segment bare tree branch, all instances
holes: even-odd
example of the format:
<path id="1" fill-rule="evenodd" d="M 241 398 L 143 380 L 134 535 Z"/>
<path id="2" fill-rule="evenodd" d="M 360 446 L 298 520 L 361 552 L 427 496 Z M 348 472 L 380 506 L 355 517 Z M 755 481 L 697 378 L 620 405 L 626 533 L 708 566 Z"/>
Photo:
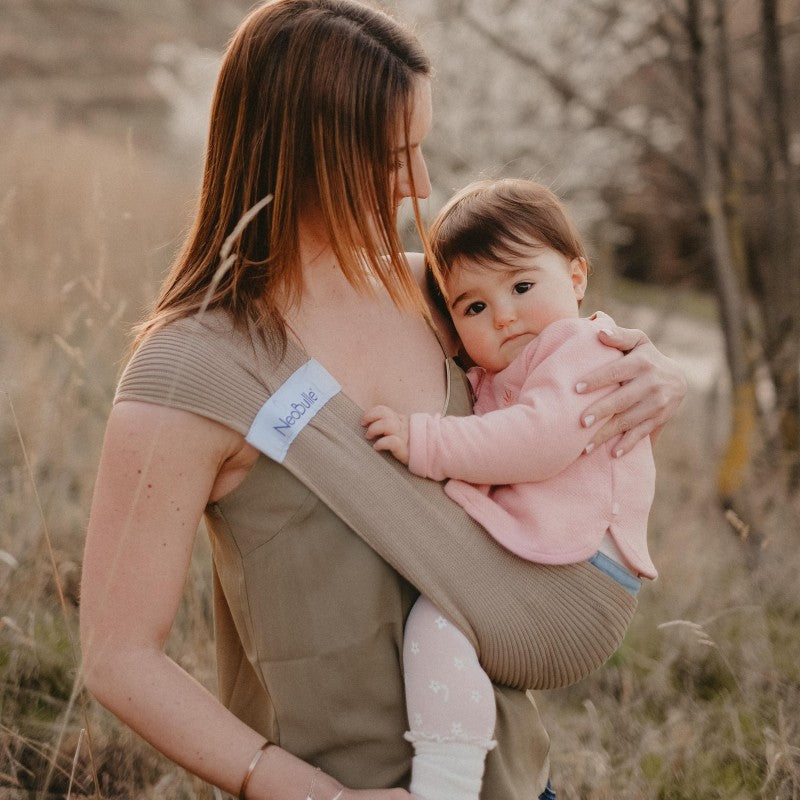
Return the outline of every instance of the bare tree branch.
<path id="1" fill-rule="evenodd" d="M 681 26 L 685 26 L 687 22 L 687 15 L 685 11 L 679 7 L 677 3 L 672 0 L 660 0 L 660 4 L 666 15 L 671 17 L 678 22 Z"/>
<path id="2" fill-rule="evenodd" d="M 629 125 L 606 108 L 593 102 L 573 86 L 567 79 L 551 70 L 532 54 L 522 50 L 497 33 L 486 26 L 466 9 L 466 3 L 460 0 L 456 6 L 464 23 L 497 49 L 520 64 L 530 69 L 542 78 L 562 99 L 565 103 L 575 103 L 590 113 L 596 126 L 615 130 L 642 147 L 648 154 L 663 160 L 692 188 L 696 188 L 696 177 L 684 168 L 682 163 L 657 147 L 645 134 Z"/>

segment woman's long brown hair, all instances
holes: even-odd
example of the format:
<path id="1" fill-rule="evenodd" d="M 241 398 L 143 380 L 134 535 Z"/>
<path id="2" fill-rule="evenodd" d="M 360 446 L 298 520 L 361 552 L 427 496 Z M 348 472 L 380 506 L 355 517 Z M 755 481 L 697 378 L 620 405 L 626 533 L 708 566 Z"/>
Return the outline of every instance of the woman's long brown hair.
<path id="1" fill-rule="evenodd" d="M 298 229 L 301 215 L 316 207 L 326 224 L 329 241 L 345 277 L 358 289 L 368 291 L 377 278 L 398 306 L 422 309 L 424 301 L 403 252 L 397 229 L 392 184 L 392 162 L 398 123 L 404 124 L 407 144 L 414 80 L 430 75 L 430 62 L 414 36 L 389 16 L 353 0 L 273 0 L 254 9 L 235 32 L 224 58 L 213 101 L 205 166 L 198 211 L 183 248 L 175 260 L 152 310 L 140 327 L 136 345 L 149 331 L 206 307 L 227 309 L 238 324 L 250 320 L 285 337 L 281 303 L 298 301 L 302 290 Z M 245 213 L 272 196 L 239 233 L 237 227 Z M 232 254 L 220 270 L 220 253 L 229 238 L 236 238 Z M 414 199 L 415 214 L 420 228 L 419 210 Z"/>

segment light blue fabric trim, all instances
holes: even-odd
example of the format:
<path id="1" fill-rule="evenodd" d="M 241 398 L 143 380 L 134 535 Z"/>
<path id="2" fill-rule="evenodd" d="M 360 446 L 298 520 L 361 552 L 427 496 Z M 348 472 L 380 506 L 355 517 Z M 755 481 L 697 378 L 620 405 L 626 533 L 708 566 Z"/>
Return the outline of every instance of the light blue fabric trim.
<path id="1" fill-rule="evenodd" d="M 630 571 L 620 564 L 601 552 L 597 552 L 587 561 L 616 581 L 635 597 L 638 593 L 641 587 L 641 579 L 633 575 Z"/>
<path id="2" fill-rule="evenodd" d="M 267 400 L 255 416 L 245 440 L 276 461 L 282 463 L 292 442 L 308 423 L 342 387 L 318 361 L 310 359 L 293 373 Z"/>

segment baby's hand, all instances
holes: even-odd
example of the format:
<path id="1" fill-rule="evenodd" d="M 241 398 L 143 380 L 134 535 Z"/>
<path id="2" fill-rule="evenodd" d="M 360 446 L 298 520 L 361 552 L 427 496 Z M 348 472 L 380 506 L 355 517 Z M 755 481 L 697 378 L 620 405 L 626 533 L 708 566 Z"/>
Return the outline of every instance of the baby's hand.
<path id="1" fill-rule="evenodd" d="M 409 459 L 409 420 L 407 415 L 400 414 L 385 406 L 377 406 L 366 412 L 360 423 L 366 428 L 366 437 L 371 440 L 375 440 L 372 447 L 379 451 L 389 451 L 403 464 L 408 465 Z"/>

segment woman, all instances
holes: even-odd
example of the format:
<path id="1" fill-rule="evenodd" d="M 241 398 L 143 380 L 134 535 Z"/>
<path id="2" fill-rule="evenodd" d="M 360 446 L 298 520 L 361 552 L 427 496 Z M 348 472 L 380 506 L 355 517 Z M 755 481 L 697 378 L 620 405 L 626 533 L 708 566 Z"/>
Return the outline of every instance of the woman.
<path id="1" fill-rule="evenodd" d="M 451 409 L 459 387 L 444 380 L 442 348 L 421 293 L 423 259 L 403 256 L 394 223 L 398 203 L 424 197 L 431 191 L 421 146 L 431 124 L 430 65 L 415 39 L 390 18 L 351 0 L 277 0 L 256 9 L 240 26 L 226 54 L 215 94 L 203 187 L 195 225 L 162 290 L 123 378 L 107 428 L 87 537 L 82 590 L 81 632 L 85 682 L 97 699 L 171 759 L 224 790 L 248 798 L 372 799 L 405 798 L 409 764 L 399 653 L 403 621 L 417 593 L 275 459 L 264 458 L 248 440 L 248 428 L 263 399 L 258 395 L 263 339 L 285 345 L 299 342 L 363 409 L 382 403 L 407 412 Z M 585 377 L 586 390 L 625 380 L 625 386 L 585 411 L 589 417 L 616 415 L 597 435 L 598 442 L 626 429 L 625 448 L 671 417 L 685 389 L 679 372 L 638 332 L 617 331 L 610 342 L 629 353 L 615 370 Z M 214 548 L 219 700 L 204 690 L 162 651 L 180 599 L 197 524 L 204 513 Z M 534 707 L 523 692 L 497 687 L 497 747 L 487 763 L 484 795 L 493 798 L 529 798 L 545 791 L 548 742 Z M 243 214 L 271 195 L 241 233 L 234 230 Z M 235 254 L 218 271 L 220 251 L 233 234 Z M 439 338 L 452 353 L 456 344 L 438 317 Z M 208 305 L 204 323 L 194 326 L 195 312 Z"/>

